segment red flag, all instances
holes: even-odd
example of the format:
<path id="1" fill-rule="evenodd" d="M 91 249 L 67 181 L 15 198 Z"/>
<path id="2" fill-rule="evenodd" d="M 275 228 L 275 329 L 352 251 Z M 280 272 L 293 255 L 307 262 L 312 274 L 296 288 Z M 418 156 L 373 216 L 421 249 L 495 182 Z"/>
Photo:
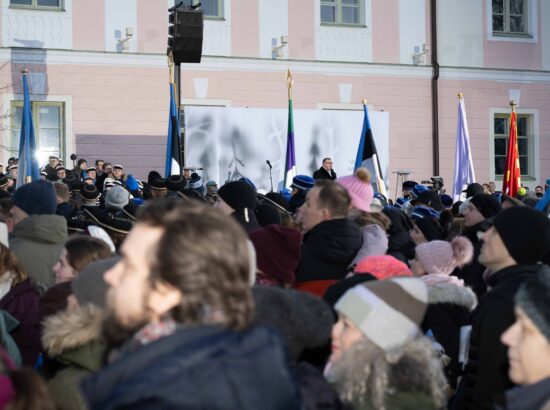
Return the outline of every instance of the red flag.
<path id="1" fill-rule="evenodd" d="M 512 197 L 516 197 L 518 190 L 521 186 L 520 177 L 521 177 L 519 160 L 519 156 L 517 136 L 517 121 L 516 117 L 515 106 L 512 104 L 512 112 L 510 118 L 510 134 L 508 143 L 508 147 L 506 163 L 506 168 L 504 173 L 502 193 Z"/>

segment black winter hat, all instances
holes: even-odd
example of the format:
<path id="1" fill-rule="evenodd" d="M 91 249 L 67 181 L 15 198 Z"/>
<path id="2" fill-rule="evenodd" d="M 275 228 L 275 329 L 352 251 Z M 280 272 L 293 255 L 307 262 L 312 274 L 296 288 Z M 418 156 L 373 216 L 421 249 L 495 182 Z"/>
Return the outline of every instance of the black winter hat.
<path id="1" fill-rule="evenodd" d="M 252 186 L 241 180 L 237 181 L 228 182 L 219 189 L 218 194 L 233 210 L 238 211 L 242 210 L 246 208 L 253 210 L 256 206 L 256 192 Z"/>
<path id="2" fill-rule="evenodd" d="M 256 219 L 257 219 L 260 226 L 265 227 L 269 225 L 275 224 L 276 225 L 280 225 L 282 221 L 280 213 L 275 206 L 269 203 L 265 202 L 258 205 L 255 210 Z"/>
<path id="3" fill-rule="evenodd" d="M 467 188 L 464 192 L 466 193 L 466 198 L 469 198 L 478 195 L 484 194 L 484 189 L 482 185 L 478 183 L 472 183 L 467 186 Z"/>
<path id="4" fill-rule="evenodd" d="M 421 218 L 415 220 L 414 222 L 422 232 L 425 237 L 428 241 L 437 240 L 445 240 L 447 235 L 445 230 L 438 219 L 429 217 Z"/>
<path id="5" fill-rule="evenodd" d="M 444 207 L 442 203 L 439 195 L 435 192 L 431 190 L 427 190 L 420 193 L 419 196 L 411 201 L 411 205 L 420 204 L 424 204 L 438 211 L 444 210 Z"/>
<path id="6" fill-rule="evenodd" d="M 544 213 L 527 207 L 511 207 L 501 212 L 494 218 L 493 225 L 501 238 L 508 252 L 517 263 L 529 265 L 535 264 L 541 260 L 548 252 L 550 248 L 550 221 Z"/>
<path id="7" fill-rule="evenodd" d="M 417 182 L 413 181 L 404 181 L 402 184 L 402 190 L 412 190 L 417 184 L 418 186 Z"/>
<path id="8" fill-rule="evenodd" d="M 166 180 L 163 178 L 158 178 L 154 179 L 149 182 L 149 186 L 154 189 L 163 190 L 161 189 L 166 189 Z"/>
<path id="9" fill-rule="evenodd" d="M 499 201 L 495 196 L 488 194 L 480 194 L 472 197 L 470 201 L 486 219 L 493 217 L 503 210 Z"/>
<path id="10" fill-rule="evenodd" d="M 181 175 L 170 175 L 166 181 L 166 187 L 169 191 L 174 192 L 179 192 L 186 188 L 186 182 Z"/>
<path id="11" fill-rule="evenodd" d="M 160 179 L 162 179 L 162 177 L 159 172 L 155 171 L 150 171 L 148 175 L 147 183 L 150 184 L 154 181 Z"/>
<path id="12" fill-rule="evenodd" d="M 95 185 L 91 184 L 84 184 L 80 190 L 80 191 L 82 198 L 89 200 L 94 200 L 98 198 L 99 198 L 100 194 Z"/>

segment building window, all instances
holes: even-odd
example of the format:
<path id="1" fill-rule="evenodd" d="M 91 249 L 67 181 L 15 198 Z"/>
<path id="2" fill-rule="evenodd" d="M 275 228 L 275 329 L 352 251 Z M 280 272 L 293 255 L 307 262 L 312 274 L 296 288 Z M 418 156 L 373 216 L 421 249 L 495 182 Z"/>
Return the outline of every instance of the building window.
<path id="1" fill-rule="evenodd" d="M 45 10 L 62 10 L 63 6 L 63 0 L 10 0 L 10 6 L 20 8 L 44 9 Z"/>
<path id="2" fill-rule="evenodd" d="M 351 25 L 363 25 L 362 14 L 364 0 L 321 0 L 321 23 L 324 24 Z"/>
<path id="3" fill-rule="evenodd" d="M 209 18 L 219 19 L 223 18 L 223 0 L 200 0 L 201 5 L 201 9 L 204 13 L 204 17 Z M 198 1 L 195 2 L 198 3 Z"/>
<path id="4" fill-rule="evenodd" d="M 54 155 L 64 159 L 65 155 L 65 104 L 62 102 L 44 102 L 32 102 L 32 112 L 36 143 L 38 150 L 39 164 L 42 165 L 46 164 L 49 156 Z M 12 101 L 11 106 L 11 129 L 10 156 L 17 156 L 19 147 L 23 105 L 23 101 Z"/>
<path id="5" fill-rule="evenodd" d="M 530 115 L 517 115 L 518 146 L 521 176 L 534 176 L 534 170 L 531 163 L 532 161 L 531 147 L 532 143 L 532 129 L 533 117 Z M 502 177 L 505 171 L 509 134 L 509 127 L 510 119 L 508 114 L 495 114 L 493 131 L 494 133 L 494 164 L 496 177 Z"/>
<path id="6" fill-rule="evenodd" d="M 494 34 L 501 34 L 524 35 L 528 34 L 528 19 L 527 6 L 528 0 L 492 0 L 492 28 Z"/>

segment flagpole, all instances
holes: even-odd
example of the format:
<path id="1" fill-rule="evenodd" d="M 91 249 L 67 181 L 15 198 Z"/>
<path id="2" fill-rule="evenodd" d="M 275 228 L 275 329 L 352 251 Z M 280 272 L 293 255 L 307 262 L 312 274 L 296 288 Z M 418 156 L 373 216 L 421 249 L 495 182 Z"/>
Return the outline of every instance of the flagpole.
<path id="1" fill-rule="evenodd" d="M 27 175 L 23 178 L 25 178 L 24 182 L 25 184 L 33 182 L 32 181 L 32 177 L 31 175 Z M 27 68 L 25 67 L 21 69 L 21 71 L 22 75 L 26 77 L 27 76 L 29 72 Z"/>
<path id="2" fill-rule="evenodd" d="M 287 144 L 285 160 L 285 172 L 283 182 L 284 188 L 289 188 L 292 182 L 292 178 L 296 175 L 296 164 L 295 151 L 294 136 L 293 115 L 292 92 L 294 81 L 289 68 L 287 71 L 285 78 L 285 82 L 287 86 L 288 94 L 288 115 L 287 138 Z"/>

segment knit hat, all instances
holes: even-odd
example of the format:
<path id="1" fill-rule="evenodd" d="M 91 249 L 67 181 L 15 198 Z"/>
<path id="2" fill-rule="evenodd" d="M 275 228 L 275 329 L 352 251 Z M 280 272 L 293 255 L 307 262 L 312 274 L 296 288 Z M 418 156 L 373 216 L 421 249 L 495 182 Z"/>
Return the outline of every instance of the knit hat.
<path id="1" fill-rule="evenodd" d="M 105 204 L 106 208 L 112 207 L 121 209 L 128 205 L 129 201 L 129 192 L 121 186 L 115 186 L 107 192 L 105 196 Z"/>
<path id="2" fill-rule="evenodd" d="M 105 272 L 112 268 L 121 258 L 117 256 L 107 259 L 94 261 L 85 267 L 72 281 L 71 285 L 73 293 L 80 305 L 89 304 L 93 304 L 101 308 L 105 306 L 106 296 L 109 287 L 104 278 Z"/>
<path id="3" fill-rule="evenodd" d="M 477 209 L 486 219 L 493 217 L 499 213 L 502 209 L 499 200 L 495 196 L 488 194 L 479 194 L 481 195 L 476 195 L 470 198 L 470 203 L 474 205 Z"/>
<path id="4" fill-rule="evenodd" d="M 392 256 L 388 255 L 376 255 L 372 256 L 368 256 L 360 260 L 356 266 L 354 272 L 357 274 L 367 273 L 371 274 L 380 280 L 388 278 L 404 276 L 413 276 L 412 272 L 406 264 Z"/>
<path id="5" fill-rule="evenodd" d="M 413 221 L 414 221 L 425 218 L 439 218 L 439 212 L 426 206 L 421 205 L 414 207 L 411 211 L 410 216 Z"/>
<path id="6" fill-rule="evenodd" d="M 456 236 L 450 243 L 442 240 L 433 240 L 416 246 L 415 250 L 417 259 L 422 265 L 428 274 L 450 275 L 456 267 L 461 267 L 472 261 L 474 251 L 473 246 L 467 238 L 460 236 Z"/>
<path id="7" fill-rule="evenodd" d="M 426 217 L 422 218 L 413 218 L 415 224 L 420 230 L 424 236 L 428 241 L 439 240 L 445 239 L 447 233 L 441 224 L 438 218 L 430 217 Z"/>
<path id="8" fill-rule="evenodd" d="M 443 211 L 444 209 L 440 196 L 434 191 L 428 189 L 419 193 L 419 194 L 415 199 L 411 200 L 411 205 L 423 204 L 428 206 L 438 211 Z"/>
<path id="9" fill-rule="evenodd" d="M 277 225 L 271 225 L 264 228 L 258 229 L 250 232 L 249 237 L 254 245 L 256 252 L 258 268 L 271 277 L 278 279 L 286 283 L 294 283 L 295 279 L 294 273 L 300 260 L 302 235 L 299 231 Z"/>
<path id="10" fill-rule="evenodd" d="M 467 186 L 467 190 L 462 191 L 466 193 L 466 198 L 470 198 L 474 196 L 484 194 L 484 189 L 482 185 L 478 183 L 472 183 Z"/>
<path id="11" fill-rule="evenodd" d="M 221 187 L 218 192 L 218 196 L 222 198 L 234 211 L 240 211 L 246 208 L 253 210 L 256 206 L 256 192 L 252 186 L 243 181 L 231 181 Z"/>
<path id="12" fill-rule="evenodd" d="M 296 188 L 302 190 L 307 190 L 313 188 L 315 182 L 313 178 L 307 175 L 298 175 L 293 178 L 291 186 L 292 188 Z"/>
<path id="13" fill-rule="evenodd" d="M 83 163 L 87 163 L 88 162 L 84 159 L 82 158 L 78 160 L 77 163 L 77 168 L 81 168 L 80 167 Z"/>
<path id="14" fill-rule="evenodd" d="M 548 297 L 550 293 L 550 271 L 546 268 L 533 275 L 521 285 L 515 297 L 515 306 L 521 308 L 526 315 L 531 319 L 541 333 L 550 341 L 550 301 Z"/>
<path id="15" fill-rule="evenodd" d="M 166 183 L 166 187 L 169 191 L 174 192 L 178 192 L 183 190 L 186 186 L 186 182 L 181 175 L 171 175 L 167 178 Z"/>
<path id="16" fill-rule="evenodd" d="M 202 178 L 196 173 L 191 173 L 191 178 L 189 182 L 189 188 L 201 193 L 202 193 L 203 189 L 203 187 Z"/>
<path id="17" fill-rule="evenodd" d="M 447 209 L 451 208 L 453 204 L 453 200 L 451 196 L 446 194 L 442 195 L 441 196 L 441 201 L 444 207 Z"/>
<path id="18" fill-rule="evenodd" d="M 100 192 L 98 191 L 96 186 L 92 184 L 84 184 L 80 190 L 80 191 L 82 198 L 86 199 L 87 200 L 94 200 L 100 197 Z"/>
<path id="19" fill-rule="evenodd" d="M 153 189 L 162 190 L 166 189 L 166 182 L 164 178 L 159 177 L 157 178 L 152 179 L 148 182 L 150 187 Z"/>
<path id="20" fill-rule="evenodd" d="M 420 332 L 419 328 L 427 308 L 428 300 L 428 291 L 426 286 L 421 280 L 414 278 L 393 278 L 388 280 L 367 282 L 356 286 L 346 292 L 342 298 L 336 303 L 335 308 L 338 312 L 344 314 L 363 334 L 369 340 L 384 351 L 389 351 L 402 346 L 416 338 Z"/>
<path id="21" fill-rule="evenodd" d="M 329 304 L 332 309 L 339 299 L 350 289 L 361 283 L 369 281 L 377 280 L 376 276 L 366 273 L 363 274 L 355 275 L 347 277 L 343 279 L 339 280 L 328 288 L 323 296 L 323 300 Z"/>
<path id="22" fill-rule="evenodd" d="M 501 212 L 494 218 L 493 225 L 499 235 L 512 258 L 519 264 L 524 264 L 528 265 L 535 264 L 543 258 L 550 248 L 550 221 L 544 213 L 527 207 L 512 207 Z"/>
<path id="23" fill-rule="evenodd" d="M 271 204 L 266 201 L 257 205 L 255 212 L 256 217 L 260 226 L 265 227 L 269 225 L 280 225 L 282 221 L 281 218 L 281 214 L 275 205 Z"/>
<path id="24" fill-rule="evenodd" d="M 13 204 L 25 212 L 30 215 L 56 214 L 57 201 L 54 187 L 52 183 L 44 180 L 38 180 L 24 185 L 16 190 L 12 198 Z"/>
<path id="25" fill-rule="evenodd" d="M 370 212 L 370 206 L 374 195 L 371 180 L 370 172 L 365 168 L 358 168 L 353 175 L 341 177 L 337 181 L 346 188 L 351 197 L 352 201 L 351 203 L 354 208 L 361 210 L 365 212 Z"/>
<path id="26" fill-rule="evenodd" d="M 148 175 L 147 183 L 150 184 L 155 180 L 160 179 L 162 179 L 162 177 L 159 172 L 155 171 L 150 171 Z"/>

